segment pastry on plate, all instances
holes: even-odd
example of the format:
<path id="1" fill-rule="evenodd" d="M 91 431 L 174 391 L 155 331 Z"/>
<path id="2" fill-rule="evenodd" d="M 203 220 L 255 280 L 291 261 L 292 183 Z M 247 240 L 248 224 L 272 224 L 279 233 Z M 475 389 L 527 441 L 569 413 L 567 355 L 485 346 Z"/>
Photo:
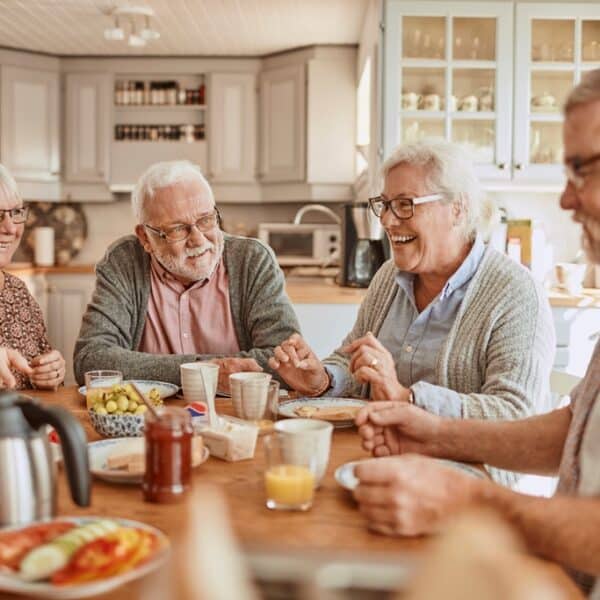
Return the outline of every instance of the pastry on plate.
<path id="1" fill-rule="evenodd" d="M 342 405 L 323 407 L 319 407 L 308 404 L 294 408 L 294 414 L 299 417 L 321 419 L 333 421 L 339 421 L 354 420 L 362 406 L 346 406 Z"/>

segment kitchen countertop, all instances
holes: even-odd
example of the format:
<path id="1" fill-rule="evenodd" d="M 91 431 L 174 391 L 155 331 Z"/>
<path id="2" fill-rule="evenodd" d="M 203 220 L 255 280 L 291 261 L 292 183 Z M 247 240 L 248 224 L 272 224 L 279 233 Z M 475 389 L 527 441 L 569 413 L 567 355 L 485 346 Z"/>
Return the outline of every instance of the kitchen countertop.
<path id="1" fill-rule="evenodd" d="M 303 277 L 291 276 L 286 278 L 286 291 L 294 304 L 361 304 L 367 290 L 363 288 L 342 287 L 337 285 L 332 277 Z M 600 289 L 588 288 L 575 295 L 556 289 L 549 289 L 548 294 L 550 306 L 560 308 L 600 308 Z M 95 265 L 90 264 L 82 264 L 46 267 L 37 267 L 29 263 L 14 263 L 6 270 L 14 275 L 21 276 L 48 274 L 94 274 Z"/>

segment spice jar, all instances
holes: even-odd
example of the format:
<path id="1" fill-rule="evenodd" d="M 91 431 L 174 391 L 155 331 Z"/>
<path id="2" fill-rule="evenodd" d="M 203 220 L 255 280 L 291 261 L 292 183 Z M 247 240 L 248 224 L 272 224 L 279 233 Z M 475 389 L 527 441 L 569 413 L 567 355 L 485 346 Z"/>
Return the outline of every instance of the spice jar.
<path id="1" fill-rule="evenodd" d="M 165 503 L 178 501 L 190 486 L 191 470 L 191 446 L 193 432 L 190 414 L 185 409 L 176 407 L 165 407 L 157 409 L 158 419 L 149 411 L 146 412 L 145 425 L 145 471 L 142 485 L 144 500 L 151 502 Z"/>

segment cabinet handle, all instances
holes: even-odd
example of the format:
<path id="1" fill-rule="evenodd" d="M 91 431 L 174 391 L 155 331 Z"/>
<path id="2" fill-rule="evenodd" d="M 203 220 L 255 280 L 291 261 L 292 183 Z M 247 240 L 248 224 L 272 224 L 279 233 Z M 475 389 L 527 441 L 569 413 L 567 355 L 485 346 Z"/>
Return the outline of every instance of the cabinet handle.
<path id="1" fill-rule="evenodd" d="M 504 163 L 500 163 L 497 165 L 500 170 L 505 170 L 506 168 L 506 164 Z"/>
<path id="2" fill-rule="evenodd" d="M 521 163 L 517 163 L 516 165 L 515 163 L 515 169 L 517 170 L 521 170 L 523 169 L 523 165 Z"/>
<path id="3" fill-rule="evenodd" d="M 54 170 L 49 173 L 54 176 L 59 175 L 60 175 L 60 171 L 58 170 Z"/>

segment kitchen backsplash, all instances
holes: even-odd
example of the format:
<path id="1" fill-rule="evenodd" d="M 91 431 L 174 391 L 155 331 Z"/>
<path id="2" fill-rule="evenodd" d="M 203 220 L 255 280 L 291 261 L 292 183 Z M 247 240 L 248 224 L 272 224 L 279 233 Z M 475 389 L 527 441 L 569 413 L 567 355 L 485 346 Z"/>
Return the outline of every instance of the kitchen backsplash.
<path id="1" fill-rule="evenodd" d="M 498 204 L 507 210 L 509 218 L 531 219 L 544 230 L 553 262 L 573 260 L 581 246 L 579 226 L 572 222 L 570 215 L 559 208 L 558 194 L 510 193 L 493 193 L 492 196 Z M 39 212 L 40 208 L 51 206 L 54 214 L 57 210 L 59 215 L 72 207 L 77 213 L 77 220 L 80 224 L 82 215 L 87 225 L 87 234 L 84 238 L 81 249 L 71 259 L 72 264 L 87 264 L 97 262 L 103 255 L 107 247 L 120 236 L 133 233 L 135 224 L 128 197 L 123 197 L 111 203 L 62 204 L 34 203 L 34 212 Z M 296 212 L 305 203 L 266 204 L 229 203 L 218 205 L 222 214 L 225 229 L 229 232 L 255 236 L 258 224 L 262 222 L 291 222 Z M 62 245 L 61 238 L 66 235 L 73 237 L 69 230 L 56 230 L 56 246 Z M 329 205 L 341 216 L 341 206 L 334 204 Z M 311 213 L 310 220 L 318 220 L 322 217 L 317 213 Z M 21 260 L 28 260 L 31 251 L 21 254 Z M 67 213 L 69 221 L 73 215 L 69 209 Z"/>

